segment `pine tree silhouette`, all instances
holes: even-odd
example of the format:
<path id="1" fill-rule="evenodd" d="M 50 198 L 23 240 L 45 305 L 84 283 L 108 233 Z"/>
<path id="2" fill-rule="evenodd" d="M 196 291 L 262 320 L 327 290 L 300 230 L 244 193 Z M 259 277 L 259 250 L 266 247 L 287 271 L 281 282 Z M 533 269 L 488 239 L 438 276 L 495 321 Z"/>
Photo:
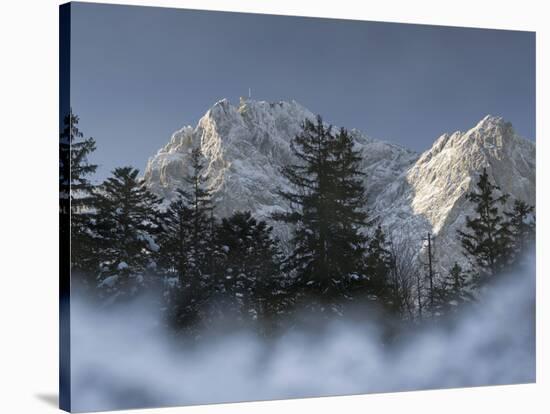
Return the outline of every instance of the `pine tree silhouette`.
<path id="1" fill-rule="evenodd" d="M 204 281 L 212 277 L 213 253 L 213 246 L 215 221 L 213 215 L 213 207 L 211 191 L 206 186 L 205 166 L 200 148 L 195 148 L 192 152 L 191 164 L 192 172 L 186 179 L 190 186 L 190 190 L 186 193 L 190 210 L 190 224 L 191 236 L 189 250 L 189 270 L 191 274 Z"/>
<path id="2" fill-rule="evenodd" d="M 335 177 L 334 190 L 334 224 L 331 228 L 331 235 L 335 242 L 331 255 L 337 274 L 347 276 L 351 275 L 358 276 L 365 272 L 364 261 L 366 251 L 365 244 L 367 239 L 362 230 L 368 226 L 368 216 L 364 209 L 366 202 L 364 182 L 364 173 L 360 170 L 361 153 L 354 149 L 354 140 L 343 127 L 335 137 L 333 153 L 334 160 L 333 164 Z M 348 290 L 348 285 L 343 287 Z"/>
<path id="3" fill-rule="evenodd" d="M 326 304 L 332 304 L 347 297 L 349 293 L 350 279 L 364 274 L 363 258 L 365 237 L 360 232 L 362 226 L 366 226 L 366 215 L 361 209 L 365 203 L 365 193 L 361 181 L 362 174 L 359 169 L 360 154 L 353 149 L 353 141 L 350 135 L 343 129 L 334 137 L 331 127 L 324 127 L 321 117 L 317 117 L 316 124 L 306 119 L 300 134 L 295 137 L 291 143 L 291 149 L 299 162 L 283 168 L 282 173 L 294 189 L 280 192 L 281 197 L 290 204 L 291 211 L 287 213 L 275 214 L 273 218 L 294 225 L 293 240 L 294 248 L 287 262 L 288 268 L 294 272 L 296 279 L 296 287 L 309 294 L 314 294 Z"/>
<path id="4" fill-rule="evenodd" d="M 114 169 L 111 177 L 107 178 L 100 187 L 94 190 L 94 207 L 96 211 L 96 220 L 95 229 L 97 233 L 98 259 L 100 264 L 101 286 L 111 294 L 117 295 L 133 293 L 139 285 L 145 282 L 144 278 L 149 266 L 153 264 L 152 255 L 158 248 L 154 238 L 159 229 L 159 217 L 157 209 L 161 201 L 147 189 L 144 181 L 138 177 L 139 171 L 131 167 L 123 167 Z"/>
<path id="5" fill-rule="evenodd" d="M 375 295 L 382 305 L 392 311 L 396 311 L 398 305 L 395 288 L 391 283 L 391 270 L 393 263 L 393 258 L 386 237 L 380 224 L 379 223 L 368 243 L 366 261 L 365 261 L 368 278 L 365 286 L 368 293 Z"/>
<path id="6" fill-rule="evenodd" d="M 71 221 L 71 265 L 74 275 L 88 275 L 97 269 L 97 264 L 93 259 L 94 240 L 91 228 L 93 216 L 92 195 L 93 186 L 88 177 L 95 173 L 98 166 L 87 161 L 89 156 L 97 148 L 94 138 L 83 138 L 83 133 L 78 129 L 79 117 L 71 112 L 64 119 L 65 127 L 60 136 L 61 150 L 67 153 L 62 155 L 62 162 L 69 160 L 69 171 L 65 170 L 62 186 L 69 192 Z M 89 283 L 89 279 L 84 281 Z"/>
<path id="7" fill-rule="evenodd" d="M 258 221 L 248 212 L 236 212 L 232 216 L 223 219 L 217 233 L 218 244 L 221 248 L 224 288 L 225 294 L 235 297 L 243 318 L 260 319 L 264 320 L 274 315 L 277 311 L 282 287 L 280 277 L 281 267 L 280 263 L 281 255 L 272 234 L 272 228 L 264 221 Z"/>
<path id="8" fill-rule="evenodd" d="M 189 195 L 181 189 L 176 189 L 176 197 L 169 205 L 166 210 L 161 216 L 161 230 L 158 236 L 158 242 L 159 248 L 156 261 L 160 271 L 169 276 L 176 276 L 181 287 L 188 282 L 187 274 L 189 247 L 191 243 L 191 223 L 192 211 L 187 202 Z"/>
<path id="9" fill-rule="evenodd" d="M 473 301 L 473 296 L 471 292 L 472 287 L 470 281 L 460 265 L 456 261 L 451 270 L 440 279 L 439 279 L 434 288 L 434 296 L 435 304 L 434 308 L 435 316 L 444 316 L 457 311 L 462 303 Z"/>
<path id="10" fill-rule="evenodd" d="M 458 230 L 458 237 L 467 256 L 472 260 L 475 267 L 475 278 L 478 285 L 488 280 L 490 276 L 494 275 L 507 264 L 511 247 L 511 233 L 509 224 L 500 212 L 506 203 L 508 195 L 500 194 L 500 188 L 490 181 L 486 168 L 482 172 L 476 185 L 477 191 L 473 191 L 467 194 L 467 200 L 475 204 L 476 218 L 466 217 L 466 231 Z"/>
<path id="11" fill-rule="evenodd" d="M 213 312 L 223 316 L 224 309 L 220 308 L 225 303 L 221 300 L 208 308 L 209 299 L 216 296 L 220 289 L 218 262 L 218 247 L 216 243 L 216 222 L 213 212 L 212 194 L 207 185 L 203 155 L 200 148 L 194 148 L 191 155 L 191 174 L 185 179 L 189 186 L 185 191 L 179 191 L 180 198 L 174 206 L 178 211 L 177 216 L 172 215 L 172 220 L 177 222 L 172 227 L 172 240 L 179 244 L 183 240 L 185 251 L 184 255 L 176 254 L 179 269 L 180 281 L 176 290 L 172 292 L 170 299 L 171 303 L 171 321 L 175 326 L 189 328 L 198 322 L 204 322 L 216 315 L 209 315 Z M 166 213 L 170 216 L 170 210 Z"/>
<path id="12" fill-rule="evenodd" d="M 515 259 L 528 247 L 534 242 L 536 229 L 535 222 L 534 207 L 529 205 L 522 200 L 515 200 L 511 210 L 503 214 L 508 218 L 512 239 L 512 253 Z"/>

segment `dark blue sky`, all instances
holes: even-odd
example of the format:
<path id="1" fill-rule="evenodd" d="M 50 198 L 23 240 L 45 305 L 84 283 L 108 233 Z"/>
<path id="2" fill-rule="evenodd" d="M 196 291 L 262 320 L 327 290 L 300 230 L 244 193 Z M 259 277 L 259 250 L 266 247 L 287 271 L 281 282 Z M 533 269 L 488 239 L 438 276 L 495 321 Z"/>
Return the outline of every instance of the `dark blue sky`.
<path id="1" fill-rule="evenodd" d="M 172 132 L 186 124 L 194 125 L 214 102 L 224 97 L 235 103 L 252 88 L 253 99 L 273 101 L 294 99 L 335 125 L 359 129 L 373 137 L 393 142 L 423 152 L 441 133 L 468 129 L 487 114 L 500 115 L 510 121 L 521 135 L 535 139 L 535 33 L 529 32 L 490 30 L 233 13 L 194 11 L 177 9 L 73 3 L 71 59 L 71 96 L 73 110 L 80 115 L 82 132 L 97 139 L 98 149 L 92 160 L 100 164 L 97 176 L 102 179 L 116 166 L 131 165 L 143 170 L 148 158 L 167 142 Z"/>

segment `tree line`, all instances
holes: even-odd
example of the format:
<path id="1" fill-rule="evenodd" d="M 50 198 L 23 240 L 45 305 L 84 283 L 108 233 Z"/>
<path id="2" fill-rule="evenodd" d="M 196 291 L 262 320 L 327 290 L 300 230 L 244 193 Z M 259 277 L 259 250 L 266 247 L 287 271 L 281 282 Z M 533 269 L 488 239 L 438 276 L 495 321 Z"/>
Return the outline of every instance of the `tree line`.
<path id="1" fill-rule="evenodd" d="M 426 317 L 440 317 L 453 312 L 463 303 L 475 300 L 475 293 L 503 270 L 512 265 L 534 238 L 535 227 L 534 208 L 519 199 L 508 204 L 509 197 L 490 181 L 486 168 L 481 172 L 475 189 L 466 198 L 475 208 L 475 216 L 467 217 L 465 225 L 457 234 L 466 259 L 466 265 L 457 263 L 444 272 L 434 270 L 431 260 L 436 258 L 431 247 L 426 254 L 430 266 L 425 266 L 413 243 L 405 238 L 394 239 L 365 208 L 367 178 L 360 168 L 362 155 L 355 147 L 352 135 L 344 128 L 335 131 L 318 117 L 315 121 L 305 120 L 301 131 L 290 143 L 296 162 L 280 170 L 292 190 L 278 192 L 288 209 L 283 213 L 272 214 L 271 220 L 289 225 L 292 229 L 290 249 L 283 250 L 270 225 L 247 211 L 238 211 L 227 217 L 216 217 L 212 194 L 207 185 L 205 160 L 199 147 L 192 150 L 190 171 L 185 188 L 179 188 L 169 203 L 150 192 L 136 168 L 118 167 L 98 186 L 89 182 L 97 167 L 87 159 L 96 147 L 94 138 L 85 138 L 78 128 L 79 117 L 72 113 L 65 118 L 66 127 L 60 134 L 60 194 L 70 194 L 71 230 L 71 267 L 74 281 L 104 301 L 121 301 L 154 287 L 163 289 L 163 307 L 170 322 L 180 330 L 225 319 L 235 321 L 260 321 L 266 328 L 298 309 L 310 311 L 317 315 L 344 315 L 349 306 L 370 303 L 401 319 L 417 320 Z"/>

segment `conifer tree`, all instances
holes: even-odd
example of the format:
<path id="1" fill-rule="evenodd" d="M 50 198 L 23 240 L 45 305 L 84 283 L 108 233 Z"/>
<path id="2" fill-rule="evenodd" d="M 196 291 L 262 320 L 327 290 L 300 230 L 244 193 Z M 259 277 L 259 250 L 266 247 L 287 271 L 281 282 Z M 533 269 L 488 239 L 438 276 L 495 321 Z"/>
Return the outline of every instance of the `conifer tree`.
<path id="1" fill-rule="evenodd" d="M 107 178 L 100 187 L 94 190 L 94 207 L 96 211 L 96 223 L 95 228 L 98 235 L 97 241 L 100 266 L 101 281 L 100 285 L 108 291 L 117 294 L 125 294 L 132 293 L 139 283 L 143 282 L 143 277 L 148 269 L 153 265 L 152 254 L 159 249 L 154 239 L 159 228 L 158 207 L 160 200 L 147 189 L 144 181 L 138 177 L 139 171 L 131 167 L 124 167 L 114 169 L 111 177 Z"/>
<path id="2" fill-rule="evenodd" d="M 534 207 L 529 205 L 522 200 L 515 200 L 511 210 L 504 213 L 508 219 L 509 223 L 512 240 L 512 253 L 515 259 L 520 254 L 534 241 L 535 235 L 535 222 Z"/>
<path id="3" fill-rule="evenodd" d="M 61 185 L 65 194 L 69 193 L 70 200 L 71 228 L 71 263 L 72 269 L 78 271 L 74 274 L 83 273 L 89 273 L 96 269 L 97 263 L 93 261 L 94 256 L 93 252 L 94 242 L 91 228 L 93 216 L 92 195 L 92 185 L 88 178 L 97 170 L 97 165 L 91 164 L 88 160 L 89 155 L 97 148 L 94 138 L 83 138 L 83 133 L 78 129 L 79 117 L 71 112 L 64 119 L 64 128 L 60 137 L 61 163 L 64 163 Z"/>
<path id="4" fill-rule="evenodd" d="M 258 221 L 248 212 L 236 212 L 232 216 L 223 219 L 219 227 L 217 237 L 219 246 L 221 246 L 224 288 L 225 294 L 235 297 L 244 318 L 264 319 L 276 313 L 278 293 L 282 288 L 280 281 L 280 253 L 272 234 L 272 228 L 264 221 Z"/>
<path id="5" fill-rule="evenodd" d="M 393 259 L 389 245 L 387 241 L 381 225 L 378 225 L 373 235 L 370 239 L 367 247 L 366 264 L 366 270 L 368 278 L 366 286 L 368 292 L 374 294 L 379 301 L 387 308 L 392 310 L 396 310 L 398 303 L 395 290 L 396 286 L 393 286 L 391 282 L 391 271 L 393 264 Z"/>
<path id="6" fill-rule="evenodd" d="M 191 163 L 192 173 L 185 179 L 189 184 L 190 188 L 187 193 L 187 203 L 190 210 L 189 222 L 190 224 L 190 239 L 188 259 L 188 265 L 190 274 L 206 283 L 206 279 L 210 279 L 214 270 L 213 267 L 215 246 L 213 244 L 215 233 L 215 220 L 213 214 L 213 205 L 211 192 L 206 185 L 207 178 L 205 174 L 205 166 L 201 149 L 198 147 L 192 150 Z"/>
<path id="7" fill-rule="evenodd" d="M 60 215 L 69 215 L 70 205 L 70 168 L 71 156 L 70 152 L 71 146 L 71 123 L 72 113 L 63 117 L 63 125 L 60 127 L 61 131 L 59 135 L 59 187 Z M 59 229 L 63 232 L 65 229 L 68 236 L 70 227 L 70 225 L 69 227 Z"/>
<path id="8" fill-rule="evenodd" d="M 466 231 L 458 230 L 458 237 L 466 254 L 474 264 L 476 273 L 476 283 L 480 284 L 487 280 L 487 277 L 493 275 L 503 268 L 507 261 L 511 247 L 511 236 L 509 223 L 505 219 L 500 211 L 504 206 L 508 198 L 507 194 L 499 194 L 501 189 L 490 181 L 486 168 L 485 167 L 476 185 L 478 191 L 473 191 L 467 194 L 467 200 L 475 204 L 476 218 L 466 217 Z"/>
<path id="9" fill-rule="evenodd" d="M 354 142 L 352 137 L 343 127 L 335 137 L 333 152 L 333 162 L 335 178 L 334 187 L 334 206 L 333 213 L 334 224 L 331 228 L 331 236 L 335 239 L 334 250 L 331 255 L 338 274 L 343 275 L 354 275 L 359 276 L 364 270 L 365 244 L 367 239 L 362 231 L 367 225 L 367 214 L 364 209 L 366 202 L 364 183 L 364 174 L 360 168 L 361 156 L 360 152 L 354 149 Z"/>
<path id="10" fill-rule="evenodd" d="M 180 286 L 183 286 L 186 282 L 188 260 L 191 232 L 191 211 L 187 201 L 189 197 L 182 189 L 176 189 L 176 198 L 171 202 L 162 216 L 161 225 L 161 229 L 158 236 L 158 242 L 159 248 L 156 262 L 162 272 L 169 275 L 176 275 Z"/>
<path id="11" fill-rule="evenodd" d="M 474 299 L 471 292 L 471 284 L 466 274 L 458 263 L 456 261 L 450 271 L 439 280 L 434 289 L 435 308 L 434 311 L 437 316 L 443 316 L 459 309 L 459 306 Z"/>
<path id="12" fill-rule="evenodd" d="M 220 272 L 218 268 L 219 258 L 219 250 L 215 239 L 217 225 L 213 212 L 212 195 L 206 184 L 205 166 L 201 150 L 197 147 L 191 152 L 191 171 L 186 181 L 189 185 L 185 192 L 180 192 L 180 199 L 174 207 L 179 210 L 177 217 L 178 225 L 172 227 L 172 236 L 177 244 L 185 238 L 185 256 L 176 255 L 181 261 L 183 278 L 171 296 L 171 320 L 176 326 L 190 328 L 199 321 L 203 322 L 215 312 L 222 313 L 224 309 L 217 309 L 212 303 L 209 310 L 206 302 L 212 297 L 218 299 L 217 305 L 224 305 L 223 301 L 220 297 L 221 283 L 218 279 Z M 174 237 L 174 231 L 183 233 Z M 174 214 L 169 212 L 169 216 Z"/>
<path id="13" fill-rule="evenodd" d="M 359 210 L 365 203 L 364 190 L 359 181 L 361 176 L 358 165 L 360 154 L 353 149 L 353 140 L 344 129 L 335 138 L 330 127 L 324 127 L 321 117 L 318 117 L 316 123 L 306 120 L 300 134 L 295 137 L 291 143 L 291 148 L 299 163 L 283 168 L 282 173 L 294 189 L 280 192 L 281 196 L 289 203 L 292 211 L 286 213 L 274 215 L 275 219 L 294 225 L 293 241 L 294 248 L 288 260 L 288 267 L 295 273 L 297 287 L 320 296 L 323 301 L 331 302 L 345 298 L 349 292 L 349 284 L 352 276 L 362 275 L 364 271 L 362 258 L 364 239 L 359 229 L 366 224 L 366 216 Z"/>

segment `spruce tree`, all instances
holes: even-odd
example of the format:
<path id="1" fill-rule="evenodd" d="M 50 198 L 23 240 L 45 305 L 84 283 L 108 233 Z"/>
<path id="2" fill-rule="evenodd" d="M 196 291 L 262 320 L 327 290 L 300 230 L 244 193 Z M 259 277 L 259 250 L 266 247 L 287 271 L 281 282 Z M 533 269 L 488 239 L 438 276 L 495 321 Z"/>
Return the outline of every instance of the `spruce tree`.
<path id="1" fill-rule="evenodd" d="M 399 305 L 395 289 L 391 282 L 391 272 L 394 261 L 392 254 L 381 225 L 378 225 L 368 243 L 366 259 L 365 263 L 367 276 L 366 287 L 366 291 L 371 294 L 375 295 L 376 299 L 385 307 L 396 312 Z"/>
<path id="2" fill-rule="evenodd" d="M 441 278 L 437 283 L 434 289 L 435 308 L 434 311 L 436 316 L 444 316 L 459 309 L 459 306 L 474 299 L 471 293 L 471 287 L 472 287 L 467 275 L 456 261 L 448 273 Z"/>
<path id="3" fill-rule="evenodd" d="M 535 222 L 534 207 L 529 205 L 522 200 L 515 199 L 511 211 L 509 211 L 504 213 L 508 219 L 512 240 L 512 253 L 515 259 L 534 241 L 535 235 Z"/>
<path id="4" fill-rule="evenodd" d="M 291 150 L 299 162 L 282 168 L 282 173 L 294 190 L 280 192 L 281 196 L 290 204 L 291 212 L 273 215 L 275 219 L 291 224 L 294 228 L 292 241 L 294 248 L 287 262 L 288 268 L 294 273 L 297 287 L 310 294 L 318 295 L 323 302 L 332 303 L 348 297 L 350 279 L 364 274 L 362 257 L 365 238 L 360 233 L 361 227 L 366 225 L 366 216 L 359 210 L 365 203 L 364 189 L 360 183 L 361 175 L 358 164 L 361 155 L 353 149 L 353 140 L 344 129 L 335 137 L 330 126 L 325 127 L 320 116 L 315 123 L 305 120 L 301 133 L 291 141 Z"/>
<path id="5" fill-rule="evenodd" d="M 138 177 L 139 171 L 131 167 L 116 168 L 110 177 L 103 182 L 101 186 L 94 191 L 94 205 L 96 212 L 96 223 L 95 228 L 98 235 L 97 241 L 100 266 L 101 287 L 114 294 L 128 294 L 134 292 L 138 285 L 144 282 L 144 277 L 154 263 L 152 259 L 153 253 L 159 249 L 154 239 L 159 227 L 158 207 L 160 200 L 147 189 L 144 181 Z"/>
<path id="6" fill-rule="evenodd" d="M 180 192 L 180 199 L 176 207 L 179 211 L 177 218 L 178 224 L 172 227 L 172 237 L 178 242 L 185 240 L 185 254 L 173 256 L 183 261 L 180 282 L 171 295 L 171 321 L 178 327 L 184 327 L 190 329 L 199 322 L 205 322 L 207 318 L 213 316 L 211 312 L 224 313 L 219 305 L 223 306 L 219 293 L 221 289 L 221 283 L 218 279 L 220 272 L 218 268 L 219 255 L 215 237 L 217 224 L 213 214 L 213 205 L 211 192 L 207 186 L 207 179 L 203 155 L 200 148 L 194 148 L 191 154 L 190 174 L 186 179 L 188 186 L 185 192 Z M 213 297 L 220 300 L 214 304 L 208 304 L 208 300 Z M 174 236 L 174 230 L 182 234 Z"/>
<path id="7" fill-rule="evenodd" d="M 501 189 L 490 181 L 486 168 L 482 172 L 476 185 L 477 191 L 473 191 L 467 194 L 467 200 L 475 204 L 476 218 L 466 217 L 466 231 L 458 230 L 458 236 L 465 253 L 474 264 L 477 284 L 483 283 L 490 276 L 494 275 L 507 264 L 511 247 L 511 236 L 509 224 L 500 212 L 509 197 L 505 194 L 499 194 Z"/>
<path id="8" fill-rule="evenodd" d="M 236 212 L 232 216 L 223 219 L 219 227 L 217 237 L 222 255 L 222 261 L 224 293 L 235 298 L 243 318 L 264 319 L 272 316 L 277 310 L 277 304 L 279 293 L 283 287 L 280 280 L 280 254 L 277 244 L 272 235 L 272 228 L 264 221 L 258 221 L 248 212 Z"/>
<path id="9" fill-rule="evenodd" d="M 190 238 L 191 234 L 191 209 L 188 205 L 188 194 L 180 189 L 176 189 L 176 198 L 171 202 L 162 216 L 161 225 L 161 229 L 158 236 L 158 242 L 159 248 L 156 261 L 159 268 L 163 273 L 169 276 L 175 275 L 178 279 L 178 283 L 181 287 L 187 282 L 186 278 L 187 274 L 189 247 L 191 242 Z"/>
<path id="10" fill-rule="evenodd" d="M 70 211 L 70 170 L 71 156 L 70 152 L 71 148 L 71 121 L 73 114 L 71 112 L 63 117 L 63 126 L 60 126 L 61 131 L 59 135 L 59 187 L 60 215 L 69 215 Z M 70 231 L 70 227 L 65 228 L 63 226 L 60 230 L 65 237 L 69 235 Z"/>
<path id="11" fill-rule="evenodd" d="M 190 274 L 204 282 L 212 277 L 213 270 L 214 250 L 215 220 L 213 214 L 213 208 L 212 195 L 206 184 L 207 178 L 205 174 L 205 166 L 202 153 L 199 147 L 192 150 L 191 163 L 192 172 L 186 179 L 190 187 L 187 193 L 187 203 L 190 210 L 189 222 L 190 224 L 190 239 L 188 259 L 188 265 Z"/>
<path id="12" fill-rule="evenodd" d="M 364 272 L 364 257 L 366 252 L 365 245 L 367 239 L 362 231 L 367 225 L 367 214 L 364 209 L 366 202 L 364 183 L 364 174 L 360 168 L 361 156 L 360 152 L 354 149 L 354 142 L 352 137 L 343 127 L 335 137 L 333 151 L 333 164 L 335 177 L 334 184 L 334 199 L 333 216 L 334 224 L 331 228 L 331 236 L 335 242 L 330 257 L 338 275 L 353 275 L 357 277 Z"/>
<path id="13" fill-rule="evenodd" d="M 71 266 L 75 274 L 88 274 L 95 270 L 97 264 L 94 260 L 94 245 L 93 234 L 91 229 L 93 217 L 92 194 L 93 186 L 89 180 L 90 176 L 95 173 L 98 166 L 89 162 L 88 157 L 97 148 L 94 138 L 84 138 L 83 133 L 78 129 L 79 117 L 71 111 L 64 119 L 64 128 L 60 137 L 61 158 L 59 162 L 64 163 L 62 168 L 63 173 L 61 185 L 65 194 L 69 193 L 70 200 L 71 228 Z"/>

